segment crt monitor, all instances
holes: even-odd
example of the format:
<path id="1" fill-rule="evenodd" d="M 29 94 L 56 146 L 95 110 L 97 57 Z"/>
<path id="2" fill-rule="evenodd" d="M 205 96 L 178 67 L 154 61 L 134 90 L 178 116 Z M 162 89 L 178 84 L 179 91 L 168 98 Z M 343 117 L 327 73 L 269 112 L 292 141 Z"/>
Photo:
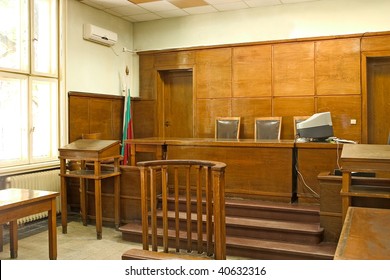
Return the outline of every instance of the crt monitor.
<path id="1" fill-rule="evenodd" d="M 330 112 L 325 112 L 321 113 L 317 113 L 313 115 L 304 121 L 297 124 L 297 134 L 302 138 L 325 139 L 333 136 L 333 128 L 331 116 Z"/>

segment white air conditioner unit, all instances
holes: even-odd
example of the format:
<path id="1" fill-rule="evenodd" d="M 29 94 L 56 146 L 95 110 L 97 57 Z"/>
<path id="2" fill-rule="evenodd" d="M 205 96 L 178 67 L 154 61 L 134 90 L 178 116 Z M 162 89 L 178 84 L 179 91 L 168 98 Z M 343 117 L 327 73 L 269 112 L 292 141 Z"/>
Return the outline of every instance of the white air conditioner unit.
<path id="1" fill-rule="evenodd" d="M 91 24 L 84 24 L 84 31 L 83 38 L 87 40 L 95 42 L 103 45 L 110 46 L 114 45 L 117 41 L 118 37 L 116 33 Z"/>

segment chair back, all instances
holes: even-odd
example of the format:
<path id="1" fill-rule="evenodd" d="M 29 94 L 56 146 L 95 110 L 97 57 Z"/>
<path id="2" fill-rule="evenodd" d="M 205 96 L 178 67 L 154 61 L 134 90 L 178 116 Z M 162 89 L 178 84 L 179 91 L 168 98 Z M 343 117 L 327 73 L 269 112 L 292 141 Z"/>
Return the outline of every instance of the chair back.
<path id="1" fill-rule="evenodd" d="M 309 118 L 311 116 L 295 116 L 293 117 L 294 133 L 294 138 L 297 138 L 298 137 L 297 132 L 297 124 Z"/>
<path id="2" fill-rule="evenodd" d="M 240 129 L 240 124 L 241 118 L 239 117 L 218 117 L 216 118 L 215 129 L 215 138 L 218 139 L 239 139 Z"/>
<path id="3" fill-rule="evenodd" d="M 149 250 L 150 242 L 152 251 L 157 251 L 160 245 L 164 253 L 180 253 L 184 251 L 188 253 L 195 253 L 215 259 L 226 259 L 225 198 L 225 186 L 224 173 L 226 165 L 220 162 L 197 160 L 155 160 L 136 163 L 140 169 L 142 225 L 142 238 L 143 250 Z"/>
<path id="4" fill-rule="evenodd" d="M 266 139 L 275 139 L 279 140 L 280 138 L 281 133 L 282 117 L 258 117 L 260 118 L 255 118 L 255 140 Z"/>

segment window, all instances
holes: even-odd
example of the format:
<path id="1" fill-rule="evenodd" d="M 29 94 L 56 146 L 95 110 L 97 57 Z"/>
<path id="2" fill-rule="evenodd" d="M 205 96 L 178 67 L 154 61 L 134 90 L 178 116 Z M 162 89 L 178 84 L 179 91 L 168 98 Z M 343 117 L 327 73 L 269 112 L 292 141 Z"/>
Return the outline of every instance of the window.
<path id="1" fill-rule="evenodd" d="M 58 0 L 0 0 L 0 17 L 2 21 L 0 28 L 0 169 L 18 170 L 35 169 L 34 166 L 45 166 L 57 161 L 58 141 L 58 10 Z"/>

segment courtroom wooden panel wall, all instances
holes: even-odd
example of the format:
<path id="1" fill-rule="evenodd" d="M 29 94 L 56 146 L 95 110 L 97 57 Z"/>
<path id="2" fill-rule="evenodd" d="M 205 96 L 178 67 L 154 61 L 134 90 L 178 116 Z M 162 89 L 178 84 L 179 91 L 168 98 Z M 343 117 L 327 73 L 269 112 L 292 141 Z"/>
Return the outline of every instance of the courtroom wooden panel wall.
<path id="1" fill-rule="evenodd" d="M 273 91 L 275 96 L 301 96 L 314 95 L 314 42 L 299 42 L 297 43 L 278 44 L 273 47 Z"/>
<path id="2" fill-rule="evenodd" d="M 123 124 L 124 98 L 125 97 L 121 96 L 76 92 L 69 92 L 68 105 L 68 116 L 69 121 L 68 125 L 69 133 L 69 143 L 81 138 L 82 134 L 97 133 L 101 133 L 101 139 L 122 140 Z"/>
<path id="3" fill-rule="evenodd" d="M 253 46 L 233 48 L 232 63 L 232 71 L 233 97 L 243 97 L 250 98 L 256 97 L 271 96 L 271 82 L 272 74 L 271 76 L 272 48 L 269 44 L 264 46 Z"/>
<path id="4" fill-rule="evenodd" d="M 194 109 L 194 137 L 214 137 L 214 119 L 218 116 L 242 116 L 241 138 L 253 138 L 253 118 L 261 116 L 283 116 L 282 139 L 294 139 L 292 116 L 311 115 L 317 112 L 331 111 L 336 136 L 361 142 L 365 142 L 367 126 L 365 87 L 361 57 L 364 53 L 381 52 L 390 52 L 390 32 L 351 35 L 249 43 L 232 45 L 199 47 L 173 50 L 151 51 L 140 53 L 140 87 L 141 103 L 145 100 L 155 100 L 158 93 L 156 82 L 156 74 L 162 69 L 178 69 L 189 68 L 193 70 L 194 93 L 195 98 Z M 155 112 L 155 116 L 148 116 L 151 120 L 158 121 L 160 112 Z M 351 125 L 351 119 L 356 120 L 356 125 Z"/>
<path id="5" fill-rule="evenodd" d="M 347 39 L 329 40 L 316 42 L 315 72 L 316 76 L 316 95 L 329 95 L 352 94 L 360 94 L 360 68 L 358 67 L 360 64 L 360 38 L 353 38 L 351 39 Z"/>
<path id="6" fill-rule="evenodd" d="M 232 82 L 231 63 L 231 48 L 223 48 L 221 49 L 213 49 L 201 50 L 196 52 L 196 94 L 197 98 L 231 98 L 231 86 Z"/>

